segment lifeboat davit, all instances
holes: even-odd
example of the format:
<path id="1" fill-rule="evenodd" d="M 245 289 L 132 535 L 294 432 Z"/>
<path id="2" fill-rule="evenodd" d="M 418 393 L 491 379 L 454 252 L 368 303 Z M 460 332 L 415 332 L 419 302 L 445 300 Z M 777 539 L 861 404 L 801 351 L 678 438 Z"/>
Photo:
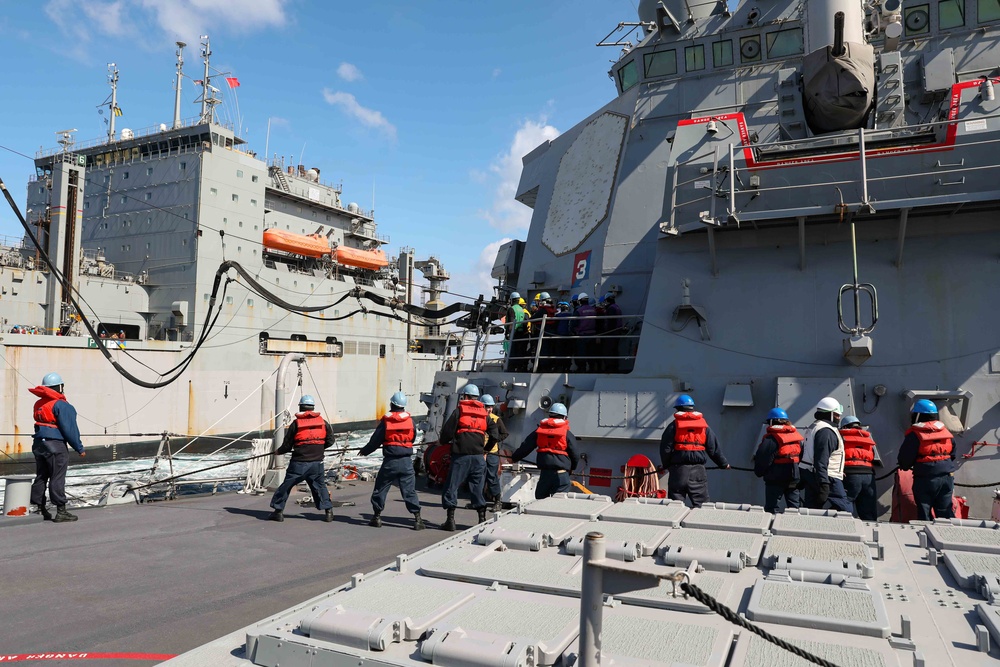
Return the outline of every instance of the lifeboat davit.
<path id="1" fill-rule="evenodd" d="M 331 248 L 326 237 L 316 234 L 304 235 L 273 228 L 263 231 L 263 244 L 265 248 L 287 252 L 307 257 L 318 258 L 331 254 Z"/>
<path id="2" fill-rule="evenodd" d="M 388 260 L 384 252 L 380 250 L 365 251 L 360 249 L 342 246 L 337 246 L 334 256 L 337 262 L 343 265 L 372 270 L 379 270 L 388 267 Z"/>

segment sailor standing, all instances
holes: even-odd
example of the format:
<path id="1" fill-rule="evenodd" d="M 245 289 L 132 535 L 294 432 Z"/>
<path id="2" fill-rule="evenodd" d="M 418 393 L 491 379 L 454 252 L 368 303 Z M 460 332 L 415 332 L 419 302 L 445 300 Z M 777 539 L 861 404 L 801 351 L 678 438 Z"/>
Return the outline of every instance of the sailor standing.
<path id="1" fill-rule="evenodd" d="M 877 491 L 874 477 L 875 443 L 871 435 L 858 418 L 852 415 L 846 415 L 841 419 L 839 430 L 845 446 L 845 471 L 844 484 L 846 495 L 855 507 L 858 518 L 864 521 L 878 521 Z"/>
<path id="2" fill-rule="evenodd" d="M 447 513 L 446 522 L 440 527 L 444 530 L 453 532 L 456 528 L 455 519 L 459 488 L 467 482 L 472 498 L 472 508 L 477 511 L 479 524 L 486 520 L 486 502 L 483 496 L 483 485 L 485 473 L 485 446 L 489 437 L 500 439 L 496 424 L 488 419 L 486 407 L 479 401 L 480 391 L 475 384 L 466 384 L 460 393 L 458 406 L 443 424 L 439 440 L 442 445 L 450 445 L 451 460 L 442 497 L 442 504 Z"/>
<path id="3" fill-rule="evenodd" d="M 324 521 L 333 522 L 332 502 L 324 480 L 324 450 L 334 445 L 335 441 L 332 428 L 315 409 L 315 399 L 310 395 L 303 395 L 299 402 L 299 413 L 286 430 L 282 446 L 273 453 L 280 455 L 291 452 L 291 457 L 287 467 L 284 480 L 273 495 L 270 505 L 274 511 L 266 518 L 279 522 L 283 521 L 283 510 L 291 490 L 297 484 L 305 480 L 318 504 L 317 509 L 325 511 Z"/>
<path id="4" fill-rule="evenodd" d="M 31 503 L 37 506 L 39 512 L 45 520 L 51 520 L 55 523 L 75 521 L 79 518 L 66 510 L 65 480 L 68 464 L 68 444 L 82 457 L 86 455 L 81 440 L 74 407 L 65 400 L 63 379 L 58 373 L 52 372 L 45 375 L 40 386 L 28 390 L 40 399 L 34 404 L 33 413 L 35 425 L 32 450 L 36 463 L 36 475 L 31 488 Z M 48 486 L 49 496 L 56 508 L 55 517 L 46 509 L 45 487 Z"/>
<path id="5" fill-rule="evenodd" d="M 496 402 L 493 396 L 485 393 L 482 397 L 482 402 L 487 411 L 488 419 L 495 424 L 498 432 L 497 438 L 491 437 L 487 432 L 486 439 L 486 463 L 484 489 L 484 497 L 493 503 L 493 511 L 500 511 L 502 500 L 502 490 L 499 473 L 500 460 L 499 451 L 499 443 L 509 437 L 509 433 L 500 417 L 495 411 Z"/>
<path id="6" fill-rule="evenodd" d="M 954 518 L 953 507 L 955 446 L 952 434 L 940 420 L 937 405 L 928 399 L 921 399 L 915 403 L 911 411 L 911 426 L 907 431 L 897 456 L 897 463 L 901 470 L 913 470 L 913 493 L 919 520 L 931 521 L 931 509 L 937 518 Z"/>
<path id="7" fill-rule="evenodd" d="M 421 508 L 415 487 L 415 474 L 412 461 L 413 445 L 416 433 L 412 418 L 405 410 L 408 398 L 401 392 L 397 392 L 390 398 L 390 412 L 384 416 L 367 443 L 359 452 L 359 456 L 368 456 L 381 446 L 383 450 L 383 461 L 375 480 L 371 500 L 373 516 L 368 525 L 374 527 L 382 527 L 381 515 L 384 508 L 389 490 L 393 484 L 397 485 L 408 510 L 414 517 L 413 530 L 424 530 L 424 524 L 421 517 Z"/>
<path id="8" fill-rule="evenodd" d="M 770 410 L 765 423 L 767 428 L 754 456 L 754 474 L 765 481 L 765 501 L 764 508 L 766 512 L 775 513 L 783 496 L 787 510 L 801 507 L 800 497 L 798 465 L 801 459 L 803 437 L 791 423 L 785 410 L 779 407 Z"/>
<path id="9" fill-rule="evenodd" d="M 835 398 L 825 397 L 817 404 L 814 416 L 815 420 L 807 431 L 800 467 L 800 473 L 805 491 L 805 506 L 814 509 L 824 509 L 827 503 L 837 510 L 853 513 L 853 507 L 846 494 L 843 482 L 845 461 L 843 440 L 837 426 L 844 409 Z"/>
<path id="10" fill-rule="evenodd" d="M 536 499 L 546 498 L 556 493 L 571 491 L 571 481 L 569 475 L 576 466 L 578 459 L 575 449 L 575 438 L 569 430 L 568 411 L 563 403 L 554 403 L 549 409 L 548 418 L 541 421 L 536 429 L 526 437 L 522 444 L 512 456 L 512 461 L 516 462 L 521 460 L 537 449 L 537 460 L 536 464 L 539 469 L 539 478 L 535 490 Z"/>
<path id="11" fill-rule="evenodd" d="M 710 457 L 720 469 L 730 469 L 730 465 L 719 448 L 718 440 L 701 413 L 695 410 L 695 402 L 688 394 L 681 394 L 675 402 L 674 419 L 667 425 L 661 438 L 660 453 L 662 468 L 669 471 L 668 486 L 668 498 L 683 501 L 689 498 L 696 509 L 709 501 L 707 476 L 705 465 Z"/>

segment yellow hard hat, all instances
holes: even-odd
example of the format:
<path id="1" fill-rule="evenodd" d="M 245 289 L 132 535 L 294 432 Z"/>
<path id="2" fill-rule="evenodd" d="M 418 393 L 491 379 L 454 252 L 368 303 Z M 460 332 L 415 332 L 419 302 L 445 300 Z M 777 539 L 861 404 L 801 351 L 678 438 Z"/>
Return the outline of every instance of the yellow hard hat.
<path id="1" fill-rule="evenodd" d="M 536 301 L 540 300 L 541 295 L 540 293 L 536 293 L 535 297 L 534 295 L 534 300 Z"/>
<path id="2" fill-rule="evenodd" d="M 526 303 L 524 299 L 523 298 L 519 298 L 518 303 L 519 301 L 519 305 L 526 305 Z"/>

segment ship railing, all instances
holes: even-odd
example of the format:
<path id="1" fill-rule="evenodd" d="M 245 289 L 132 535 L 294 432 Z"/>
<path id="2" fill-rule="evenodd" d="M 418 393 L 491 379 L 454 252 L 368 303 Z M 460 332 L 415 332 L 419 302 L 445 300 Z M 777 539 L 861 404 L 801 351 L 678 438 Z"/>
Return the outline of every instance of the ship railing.
<path id="1" fill-rule="evenodd" d="M 477 342 L 464 342 L 456 346 L 457 350 L 442 359 L 443 369 L 480 371 L 497 370 L 540 373 L 559 372 L 630 373 L 634 367 L 643 320 L 643 316 L 608 315 L 551 317 L 545 316 L 517 323 L 509 322 L 491 327 L 489 336 L 480 338 Z"/>
<path id="2" fill-rule="evenodd" d="M 134 140 L 175 129 L 170 125 L 156 124 L 147 127 L 132 131 L 132 138 L 123 140 L 119 136 L 111 140 L 105 135 L 99 138 L 76 142 L 67 147 L 62 147 L 47 149 L 42 149 L 36 152 L 35 158 L 43 158 L 65 152 L 73 153 L 100 146 L 107 146 L 112 147 L 117 144 Z M 179 129 L 205 124 L 199 115 L 182 120 Z M 233 125 L 229 122 L 221 122 L 217 120 L 212 123 L 233 131 Z"/>
<path id="3" fill-rule="evenodd" d="M 891 128 L 861 129 L 846 143 L 831 145 L 829 136 L 791 141 L 779 141 L 754 144 L 748 147 L 737 143 L 716 147 L 713 152 L 703 153 L 677 164 L 684 165 L 695 163 L 704 165 L 707 156 L 715 163 L 709 174 L 699 174 L 690 180 L 680 181 L 675 168 L 671 199 L 671 226 L 677 226 L 676 213 L 678 206 L 687 207 L 707 201 L 709 210 L 701 212 L 701 222 L 713 226 L 725 223 L 738 223 L 741 217 L 749 220 L 762 217 L 759 213 L 740 211 L 738 197 L 755 199 L 764 195 L 779 196 L 783 193 L 817 189 L 817 182 L 763 186 L 755 176 L 762 167 L 748 163 L 745 148 L 759 156 L 769 149 L 786 148 L 793 144 L 802 152 L 817 151 L 812 157 L 845 154 L 841 163 L 851 161 L 852 155 L 858 166 L 857 177 L 823 181 L 824 190 L 829 192 L 829 201 L 812 208 L 835 213 L 840 206 L 850 209 L 875 207 L 877 203 L 870 195 L 874 185 L 905 181 L 914 175 L 908 172 L 872 175 L 868 172 L 874 140 L 889 138 L 900 140 L 929 136 L 944 137 L 951 126 L 966 122 L 970 118 L 960 118 Z M 938 159 L 933 172 L 936 184 L 942 188 L 958 188 L 966 184 L 967 176 L 974 173 L 1000 169 L 1000 163 L 992 161 L 972 163 L 960 158 L 953 160 Z M 711 181 L 705 196 L 687 200 L 678 205 L 676 194 L 686 186 L 696 185 L 700 181 Z M 1000 138 L 986 138 L 976 141 L 966 141 L 953 145 L 955 149 L 1000 145 Z M 729 176 L 720 185 L 711 175 L 727 171 Z M 976 121 L 1000 118 L 1000 114 L 989 114 L 974 117 Z M 726 201 L 725 218 L 721 214 L 719 201 Z M 795 160 L 797 156 L 789 155 L 786 160 Z M 910 148 L 903 143 L 893 147 Z M 801 166 L 809 166 L 810 162 L 801 162 Z"/>

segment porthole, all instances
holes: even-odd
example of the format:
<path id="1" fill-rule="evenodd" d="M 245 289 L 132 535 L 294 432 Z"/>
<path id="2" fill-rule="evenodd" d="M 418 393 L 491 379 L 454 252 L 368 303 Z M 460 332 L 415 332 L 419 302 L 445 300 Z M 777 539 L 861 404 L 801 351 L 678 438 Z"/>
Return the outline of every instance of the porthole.
<path id="1" fill-rule="evenodd" d="M 921 34 L 929 32 L 930 25 L 929 16 L 929 5 L 924 4 L 906 9 L 905 12 L 904 22 L 907 30 L 907 34 Z"/>
<path id="2" fill-rule="evenodd" d="M 761 52 L 761 44 L 758 36 L 742 38 L 740 48 L 742 62 L 751 62 L 760 60 Z"/>

